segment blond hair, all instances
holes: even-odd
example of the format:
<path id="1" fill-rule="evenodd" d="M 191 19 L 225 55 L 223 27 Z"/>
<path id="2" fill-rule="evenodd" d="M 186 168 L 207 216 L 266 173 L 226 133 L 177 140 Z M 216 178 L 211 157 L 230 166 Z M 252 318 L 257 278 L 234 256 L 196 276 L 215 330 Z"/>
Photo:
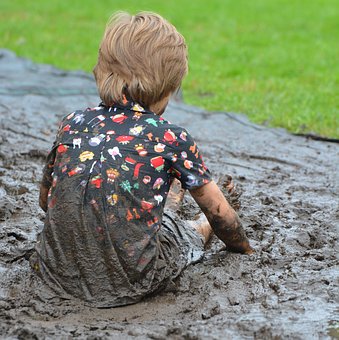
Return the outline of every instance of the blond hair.
<path id="1" fill-rule="evenodd" d="M 114 103 L 120 103 L 124 101 L 124 94 L 128 95 L 131 99 L 147 107 L 158 102 L 179 88 L 183 78 L 187 73 L 187 47 L 183 36 L 178 32 L 174 26 L 157 14 L 149 12 L 141 12 L 133 16 L 125 12 L 119 12 L 112 16 L 107 25 L 99 50 L 98 61 L 93 70 L 100 96 L 104 104 L 110 106 Z"/>

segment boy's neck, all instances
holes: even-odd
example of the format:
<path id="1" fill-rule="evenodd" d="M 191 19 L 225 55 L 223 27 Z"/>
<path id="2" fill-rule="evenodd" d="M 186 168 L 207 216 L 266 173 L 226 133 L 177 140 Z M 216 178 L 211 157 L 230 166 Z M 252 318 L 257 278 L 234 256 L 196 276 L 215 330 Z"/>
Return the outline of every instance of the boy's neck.
<path id="1" fill-rule="evenodd" d="M 160 116 L 163 114 L 168 104 L 170 96 L 170 93 L 169 95 L 163 98 L 163 99 L 156 103 L 150 105 L 150 110 L 156 114 Z"/>

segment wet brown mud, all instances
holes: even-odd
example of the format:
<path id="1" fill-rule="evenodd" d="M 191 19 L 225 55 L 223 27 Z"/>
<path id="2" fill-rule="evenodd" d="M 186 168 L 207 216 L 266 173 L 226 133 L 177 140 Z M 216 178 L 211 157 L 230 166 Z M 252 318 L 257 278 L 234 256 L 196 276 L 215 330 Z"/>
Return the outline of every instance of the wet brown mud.
<path id="1" fill-rule="evenodd" d="M 318 141 L 291 135 L 280 129 L 270 129 L 252 124 L 242 115 L 209 112 L 172 101 L 166 113 L 167 119 L 186 127 L 197 140 L 216 179 L 230 172 L 242 193 L 240 214 L 246 231 L 256 251 L 253 256 L 244 256 L 227 252 L 219 240 L 213 239 L 202 261 L 190 267 L 164 292 L 135 305 L 112 309 L 92 309 L 75 300 L 59 300 L 32 274 L 27 261 L 39 230 L 43 225 L 44 214 L 38 206 L 38 183 L 44 158 L 52 142 L 59 118 L 76 109 L 99 104 L 92 76 L 79 72 L 65 72 L 46 65 L 36 65 L 7 51 L 0 51 L 0 58 L 0 276 L 0 339 L 41 339 L 78 337 L 85 339 L 241 339 L 245 338 L 268 339 L 292 338 L 301 339 L 334 338 L 339 336 L 338 281 L 338 177 L 339 151 L 338 144 Z M 180 211 L 183 216 L 193 219 L 199 210 L 188 195 Z"/>

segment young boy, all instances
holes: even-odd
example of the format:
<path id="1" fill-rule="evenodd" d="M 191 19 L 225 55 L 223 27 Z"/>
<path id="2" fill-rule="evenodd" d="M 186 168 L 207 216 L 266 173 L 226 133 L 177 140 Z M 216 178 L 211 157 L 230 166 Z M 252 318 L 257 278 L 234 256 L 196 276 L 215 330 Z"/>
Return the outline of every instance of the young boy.
<path id="1" fill-rule="evenodd" d="M 170 123 L 161 117 L 168 103 L 170 95 L 178 89 L 187 71 L 187 50 L 184 39 L 172 25 L 156 14 L 142 12 L 134 16 L 120 12 L 112 18 L 107 27 L 100 47 L 98 60 L 94 73 L 102 102 L 99 107 L 73 112 L 64 118 L 45 166 L 40 192 L 40 206 L 47 212 L 44 229 L 39 236 L 36 255 L 31 260 L 33 267 L 46 282 L 60 293 L 77 297 L 94 306 L 107 307 L 123 305 L 138 302 L 144 296 L 163 288 L 189 264 L 200 257 L 212 231 L 224 242 L 230 251 L 249 254 L 253 251 L 249 244 L 237 215 L 229 205 L 211 176 L 203 161 L 196 143 L 186 130 Z M 189 191 L 206 216 L 198 224 L 180 222 L 174 212 L 183 196 L 183 190 L 178 187 L 179 180 L 182 188 Z"/>

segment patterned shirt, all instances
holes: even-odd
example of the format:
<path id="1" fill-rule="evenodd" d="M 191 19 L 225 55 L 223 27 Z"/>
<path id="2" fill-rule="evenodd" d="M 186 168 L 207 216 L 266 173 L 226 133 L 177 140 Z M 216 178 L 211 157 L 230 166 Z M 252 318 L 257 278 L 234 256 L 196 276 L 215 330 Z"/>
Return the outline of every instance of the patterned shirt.
<path id="1" fill-rule="evenodd" d="M 89 301 L 95 299 L 103 302 L 108 295 L 101 291 L 104 286 L 114 301 L 148 291 L 154 283 L 154 271 L 159 270 L 157 259 L 161 251 L 157 235 L 161 227 L 164 206 L 172 180 L 176 178 L 180 180 L 182 187 L 189 190 L 203 185 L 211 180 L 210 174 L 203 161 L 196 143 L 186 130 L 143 108 L 138 104 L 125 100 L 124 105 L 116 104 L 111 107 L 100 106 L 82 111 L 75 111 L 64 118 L 60 126 L 54 146 L 48 157 L 48 161 L 44 169 L 43 184 L 50 187 L 48 198 L 48 208 L 45 225 L 37 249 L 40 259 L 40 270 L 46 273 L 68 292 L 79 297 L 84 296 Z M 100 278 L 108 283 L 100 286 L 101 292 L 96 290 L 95 280 Z"/>

